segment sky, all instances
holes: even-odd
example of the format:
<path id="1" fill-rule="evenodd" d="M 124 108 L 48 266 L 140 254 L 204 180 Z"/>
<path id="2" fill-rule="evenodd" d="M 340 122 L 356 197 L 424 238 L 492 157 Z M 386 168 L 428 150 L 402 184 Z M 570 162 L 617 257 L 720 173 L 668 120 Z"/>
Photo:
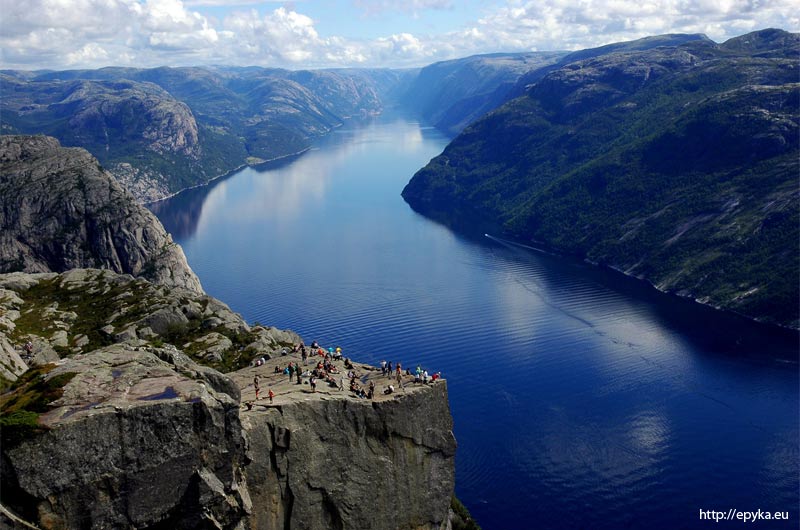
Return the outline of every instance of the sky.
<path id="1" fill-rule="evenodd" d="M 529 51 L 574 50 L 664 33 L 703 33 L 718 42 L 758 29 L 776 27 L 794 32 L 800 31 L 800 0 L 302 0 L 290 1 L 216 0 L 0 0 L 0 68 L 26 69 L 68 69 L 113 66 L 155 67 L 160 66 L 218 65 L 260 66 L 292 68 L 383 67 L 398 68 L 423 66 L 433 62 L 482 53 Z"/>

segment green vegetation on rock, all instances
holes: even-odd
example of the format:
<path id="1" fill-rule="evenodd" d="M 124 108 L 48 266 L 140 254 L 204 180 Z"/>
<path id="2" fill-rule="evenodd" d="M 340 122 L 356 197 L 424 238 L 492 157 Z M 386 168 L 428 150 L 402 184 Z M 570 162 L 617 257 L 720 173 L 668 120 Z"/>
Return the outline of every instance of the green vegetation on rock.
<path id="1" fill-rule="evenodd" d="M 408 73 L 379 70 L 349 71 L 292 71 L 258 68 L 164 68 L 149 69 L 121 68 L 30 73 L 11 71 L 0 72 L 0 130 L 4 134 L 44 134 L 57 137 L 64 146 L 84 147 L 92 154 L 141 201 L 152 201 L 227 173 L 248 163 L 248 159 L 269 160 L 300 152 L 308 148 L 311 139 L 326 133 L 349 117 L 376 113 L 382 111 L 384 94 Z"/>
<path id="2" fill-rule="evenodd" d="M 27 371 L 24 375 L 12 384 L 9 390 L 0 396 L 0 438 L 3 444 L 13 445 L 22 440 L 44 431 L 45 427 L 39 424 L 38 419 L 40 414 L 47 411 L 47 405 L 61 397 L 65 385 L 75 377 L 76 373 L 63 373 L 48 378 L 47 374 L 56 367 L 52 364 L 46 364 Z"/>
<path id="3" fill-rule="evenodd" d="M 524 93 L 469 127 L 412 179 L 402 194 L 413 208 L 449 224 L 501 232 L 508 238 L 545 245 L 653 282 L 656 287 L 772 323 L 798 328 L 800 212 L 798 173 L 800 117 L 800 36 L 777 30 L 765 30 L 718 45 L 705 41 L 597 56 L 562 65 L 528 87 Z"/>
<path id="4" fill-rule="evenodd" d="M 452 510 L 454 516 L 451 521 L 452 529 L 455 530 L 481 530 L 480 526 L 473 520 L 468 510 L 458 498 L 454 494 L 451 499 L 450 509 Z"/>

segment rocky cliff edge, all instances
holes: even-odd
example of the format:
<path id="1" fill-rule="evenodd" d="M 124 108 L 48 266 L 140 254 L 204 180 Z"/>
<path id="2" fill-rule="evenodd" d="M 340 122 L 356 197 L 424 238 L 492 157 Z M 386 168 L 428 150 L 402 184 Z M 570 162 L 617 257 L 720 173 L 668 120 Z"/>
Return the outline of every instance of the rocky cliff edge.
<path id="1" fill-rule="evenodd" d="M 61 274 L 0 274 L 0 344 L 5 354 L 3 366 L 19 376 L 0 396 L 1 454 L 0 521 L 8 527 L 69 528 L 142 528 L 319 529 L 323 528 L 426 529 L 446 528 L 454 478 L 455 445 L 445 383 L 412 386 L 388 395 L 379 392 L 388 382 L 376 368 L 353 362 L 360 384 L 378 383 L 376 399 L 366 400 L 322 382 L 313 393 L 306 375 L 299 384 L 274 370 L 301 360 L 289 347 L 300 339 L 290 332 L 246 324 L 221 302 L 180 287 L 159 286 L 142 279 L 100 270 L 75 270 Z M 261 378 L 261 399 L 256 400 L 253 378 L 257 373 Z M 195 361 L 202 361 L 231 371 L 226 375 Z M 275 391 L 274 401 L 265 398 L 269 388 Z M 255 358 L 267 360 L 264 364 L 252 365 Z"/>

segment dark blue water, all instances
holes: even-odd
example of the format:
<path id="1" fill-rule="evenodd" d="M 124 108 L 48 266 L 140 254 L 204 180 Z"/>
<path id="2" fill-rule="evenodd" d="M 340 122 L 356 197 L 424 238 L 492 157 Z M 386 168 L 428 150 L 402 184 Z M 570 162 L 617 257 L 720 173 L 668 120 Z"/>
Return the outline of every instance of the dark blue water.
<path id="1" fill-rule="evenodd" d="M 546 528 L 738 528 L 745 523 L 700 521 L 699 510 L 750 510 L 789 511 L 789 522 L 757 522 L 752 528 L 798 528 L 799 470 L 798 337 L 658 293 L 638 282 L 579 263 L 482 238 L 466 239 L 410 211 L 399 193 L 412 174 L 445 147 L 447 139 L 434 130 L 398 117 L 382 117 L 370 122 L 351 124 L 326 137 L 311 153 L 258 170 L 246 169 L 207 188 L 195 189 L 153 208 L 180 243 L 208 292 L 225 301 L 247 319 L 296 330 L 308 341 L 342 345 L 348 355 L 368 361 L 391 360 L 442 371 L 447 378 L 457 440 L 457 493 L 485 529 Z"/>

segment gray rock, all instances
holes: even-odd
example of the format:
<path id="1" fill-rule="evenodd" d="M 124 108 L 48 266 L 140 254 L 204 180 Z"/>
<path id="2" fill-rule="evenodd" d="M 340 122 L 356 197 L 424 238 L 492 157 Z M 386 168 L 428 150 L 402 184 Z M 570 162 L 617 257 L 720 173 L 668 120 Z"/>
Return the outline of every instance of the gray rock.
<path id="1" fill-rule="evenodd" d="M 80 335 L 76 335 L 73 339 L 73 345 L 78 348 L 82 348 L 90 343 L 89 338 L 84 334 L 78 334 Z"/>
<path id="2" fill-rule="evenodd" d="M 178 309 L 174 307 L 160 309 L 139 321 L 140 325 L 148 327 L 154 332 L 159 335 L 164 335 L 171 331 L 184 329 L 189 322 L 185 315 Z"/>
<path id="3" fill-rule="evenodd" d="M 65 387 L 63 395 L 40 420 L 51 429 L 42 434 L 3 448 L 3 487 L 18 488 L 24 495 L 8 498 L 16 512 L 39 514 L 39 526 L 50 528 L 143 528 L 169 521 L 172 528 L 235 528 L 246 514 L 240 492 L 247 489 L 238 470 L 243 463 L 243 443 L 236 402 L 200 380 L 190 379 L 151 353 L 131 350 L 118 345 L 84 355 L 78 355 L 61 361 L 58 367 L 47 375 L 47 379 L 69 372 L 78 373 Z"/>
<path id="4" fill-rule="evenodd" d="M 368 528 L 377 530 L 412 529 L 438 529 L 447 524 L 448 508 L 454 485 L 454 459 L 456 444 L 452 434 L 452 421 L 447 403 L 446 384 L 439 384 L 384 401 L 338 399 L 294 401 L 261 411 L 247 413 L 242 420 L 248 439 L 246 477 L 254 508 L 249 520 L 251 528 L 274 529 Z"/>
<path id="5" fill-rule="evenodd" d="M 119 332 L 114 335 L 114 341 L 119 343 L 122 342 L 129 342 L 134 340 L 138 338 L 136 329 L 136 325 L 131 324 L 123 330 Z"/>
<path id="6" fill-rule="evenodd" d="M 28 365 L 21 357 L 19 353 L 5 336 L 0 334 L 0 376 L 9 381 L 15 381 L 17 377 L 28 369 Z"/>
<path id="7" fill-rule="evenodd" d="M 137 328 L 137 336 L 142 339 L 149 340 L 157 338 L 159 336 L 149 327 Z"/>
<path id="8" fill-rule="evenodd" d="M 445 383 L 367 401 L 324 389 L 313 396 L 282 378 L 269 384 L 280 386 L 274 407 L 261 400 L 251 411 L 239 410 L 243 391 L 251 401 L 253 372 L 272 373 L 272 364 L 225 374 L 197 363 L 175 347 L 143 339 L 151 333 L 138 322 L 154 315 L 153 322 L 189 321 L 181 309 L 189 302 L 218 308 L 220 321 L 237 329 L 251 329 L 224 304 L 180 288 L 167 289 L 111 271 L 81 270 L 51 278 L 51 289 L 61 289 L 61 308 L 50 317 L 68 309 L 70 297 L 78 297 L 78 323 L 90 318 L 103 322 L 90 298 L 110 289 L 135 291 L 135 297 L 104 298 L 103 313 L 130 303 L 137 322 L 122 314 L 103 330 L 124 342 L 60 359 L 44 337 L 31 334 L 37 361 L 45 356 L 57 366 L 45 376 L 48 380 L 66 373 L 76 374 L 63 389 L 63 393 L 39 419 L 49 429 L 0 448 L 0 488 L 20 493 L 6 496 L 15 511 L 31 515 L 41 528 L 223 528 L 233 530 L 303 528 L 439 529 L 446 521 L 453 486 L 455 445 Z M 245 358 L 221 332 L 207 332 L 198 338 L 196 319 L 188 337 L 180 340 L 193 355 L 210 355 L 227 366 Z M 251 331 L 263 344 L 277 344 L 276 338 L 300 341 L 294 333 L 256 326 Z M 0 360 L 14 355 L 14 343 L 0 330 Z M 17 310 L 25 314 L 28 303 L 22 290 Z M 52 335 L 51 321 L 42 320 L 42 334 Z M 155 308 L 153 314 L 141 318 L 140 307 Z M 286 363 L 286 358 L 277 356 L 273 364 Z M 25 367 L 8 369 L 10 377 Z M 357 367 L 365 373 L 372 373 L 370 366 Z M 36 299 L 38 308 L 47 301 Z"/>
<path id="9" fill-rule="evenodd" d="M 50 338 L 51 344 L 55 347 L 59 347 L 66 348 L 69 344 L 67 332 L 63 330 L 59 330 L 52 334 L 51 339 Z"/>
<path id="10" fill-rule="evenodd" d="M 0 141 L 0 272 L 59 272 L 76 268 L 104 268 L 147 278 L 157 283 L 187 288 L 202 293 L 199 281 L 189 267 L 182 250 L 173 241 L 153 214 L 141 205 L 109 175 L 87 151 L 75 148 L 62 148 L 54 138 L 40 136 L 1 136 Z M 6 288 L 22 287 L 19 283 Z"/>

